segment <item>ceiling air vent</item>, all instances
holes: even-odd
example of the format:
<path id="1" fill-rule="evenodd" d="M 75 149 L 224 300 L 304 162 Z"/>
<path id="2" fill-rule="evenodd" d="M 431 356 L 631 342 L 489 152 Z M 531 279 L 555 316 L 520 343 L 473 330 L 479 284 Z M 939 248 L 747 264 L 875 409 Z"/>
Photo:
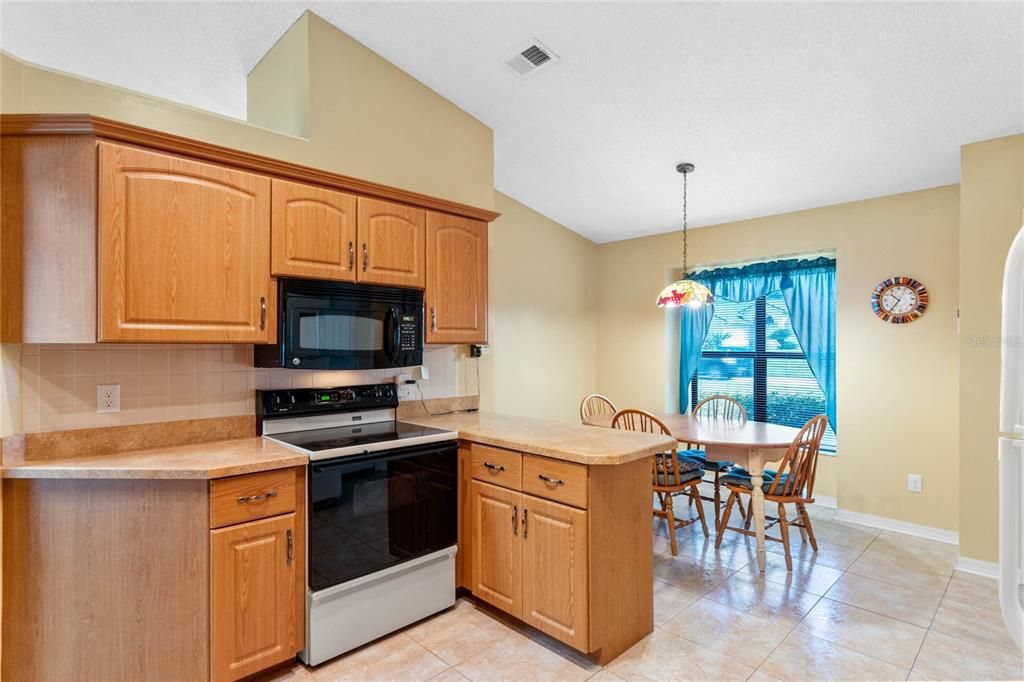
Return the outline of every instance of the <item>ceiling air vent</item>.
<path id="1" fill-rule="evenodd" d="M 558 56 L 536 39 L 531 39 L 509 54 L 502 59 L 503 63 L 511 70 L 520 77 L 525 77 L 533 74 L 545 68 L 558 61 Z"/>

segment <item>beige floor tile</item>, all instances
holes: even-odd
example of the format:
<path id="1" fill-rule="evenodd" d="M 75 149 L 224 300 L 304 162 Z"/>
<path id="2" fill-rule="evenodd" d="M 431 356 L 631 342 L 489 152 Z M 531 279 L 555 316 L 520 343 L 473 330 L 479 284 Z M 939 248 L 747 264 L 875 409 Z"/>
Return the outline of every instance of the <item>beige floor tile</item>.
<path id="1" fill-rule="evenodd" d="M 756 541 L 741 534 L 727 532 L 720 549 L 715 547 L 715 536 L 706 539 L 702 537 L 680 545 L 679 552 L 704 563 L 712 563 L 735 571 L 740 569 L 756 559 Z"/>
<path id="2" fill-rule="evenodd" d="M 985 603 L 998 608 L 999 593 L 997 580 L 989 577 L 975 575 L 955 570 L 943 598 L 973 604 Z"/>
<path id="3" fill-rule="evenodd" d="M 592 677 L 588 678 L 588 682 L 623 682 L 621 678 L 606 670 L 601 670 L 594 674 Z"/>
<path id="4" fill-rule="evenodd" d="M 682 554 L 675 557 L 668 555 L 659 555 L 654 558 L 654 578 L 681 588 L 702 595 L 721 584 L 731 575 L 735 572 L 733 569 L 713 563 L 705 563 Z"/>
<path id="5" fill-rule="evenodd" d="M 372 680 L 390 681 L 407 680 L 427 680 L 449 668 L 444 662 L 404 633 L 398 633 L 328 662 L 314 669 L 313 676 L 317 682 L 340 682 L 348 680 L 364 682 Z"/>
<path id="6" fill-rule="evenodd" d="M 465 682 L 468 678 L 459 673 L 455 668 L 449 668 L 449 669 L 436 676 L 431 678 L 430 682 Z"/>
<path id="7" fill-rule="evenodd" d="M 754 672 L 753 668 L 739 662 L 733 657 L 704 650 L 698 645 L 661 630 L 657 629 L 606 666 L 609 671 L 625 680 L 745 680 Z"/>
<path id="8" fill-rule="evenodd" d="M 827 519 L 829 520 L 834 519 L 836 511 L 835 507 L 825 507 L 819 504 L 812 504 L 807 506 L 808 512 L 812 519 L 817 518 Z"/>
<path id="9" fill-rule="evenodd" d="M 922 627 L 927 628 L 938 606 L 940 597 L 936 595 L 851 574 L 846 574 L 824 595 L 828 598 Z"/>
<path id="10" fill-rule="evenodd" d="M 732 656 L 740 662 L 755 668 L 761 664 L 777 645 L 781 643 L 790 630 L 789 626 L 751 615 L 720 603 L 705 598 L 692 605 L 661 628 L 667 632 L 699 645 L 702 651 Z"/>
<path id="11" fill-rule="evenodd" d="M 770 581 L 741 574 L 737 574 L 710 592 L 706 597 L 719 603 L 727 605 L 749 614 L 777 622 L 794 626 L 811 610 L 820 597 L 794 588 Z"/>
<path id="12" fill-rule="evenodd" d="M 844 573 L 840 570 L 818 563 L 815 557 L 803 560 L 793 558 L 793 570 L 789 571 L 786 566 L 785 555 L 766 552 L 766 565 L 764 577 L 768 580 L 820 596 L 826 593 L 831 587 Z M 759 567 L 755 561 L 750 563 L 741 570 L 740 574 L 753 578 L 759 576 Z"/>
<path id="13" fill-rule="evenodd" d="M 699 594 L 654 579 L 654 626 L 662 625 L 677 615 L 700 598 Z"/>
<path id="14" fill-rule="evenodd" d="M 814 531 L 816 540 L 820 543 L 826 543 L 840 545 L 854 549 L 866 549 L 875 539 L 881 531 L 862 526 L 824 518 L 812 518 L 812 527 Z M 793 533 L 799 542 L 799 532 Z"/>
<path id="15" fill-rule="evenodd" d="M 764 672 L 781 680 L 905 680 L 908 671 L 829 641 L 794 631 L 772 654 L 761 667 Z"/>
<path id="16" fill-rule="evenodd" d="M 994 649 L 978 645 L 972 642 L 933 631 L 929 631 L 914 666 L 914 673 L 935 680 L 1024 680 L 1024 661 L 1020 656 L 1016 656 Z"/>
<path id="17" fill-rule="evenodd" d="M 460 600 L 453 609 L 428 619 L 412 627 L 404 632 L 450 666 L 454 666 L 494 644 L 511 631 L 510 628 L 480 610 L 470 601 Z"/>
<path id="18" fill-rule="evenodd" d="M 756 670 L 754 674 L 749 677 L 747 682 L 781 682 L 778 679 L 760 670 Z"/>
<path id="19" fill-rule="evenodd" d="M 818 540 L 818 552 L 814 551 L 810 544 L 801 542 L 797 533 L 796 538 L 791 546 L 791 556 L 795 559 L 813 561 L 818 564 L 841 570 L 848 568 L 860 555 L 864 551 L 861 549 L 848 547 Z M 774 554 L 785 554 L 782 544 L 768 541 L 766 545 L 767 551 Z"/>
<path id="20" fill-rule="evenodd" d="M 911 669 L 925 635 L 926 629 L 855 607 L 828 599 L 821 599 L 795 630 L 796 635 L 813 636 L 873 657 L 904 669 Z"/>
<path id="21" fill-rule="evenodd" d="M 941 596 L 945 591 L 952 573 L 952 567 L 947 568 L 943 563 L 934 563 L 932 559 L 924 558 L 900 558 L 876 551 L 873 544 L 847 569 L 848 573 L 871 578 L 925 592 L 933 593 Z"/>
<path id="22" fill-rule="evenodd" d="M 1020 655 L 1021 651 L 1010 638 L 1003 624 L 1000 611 L 988 603 L 976 604 L 947 599 L 943 599 L 936 613 L 931 627 L 933 631 L 1003 650 L 1008 653 Z"/>
<path id="23" fill-rule="evenodd" d="M 927 539 L 892 531 L 882 531 L 869 548 L 872 550 L 885 552 L 900 558 L 928 558 L 930 564 L 943 564 L 943 571 L 947 566 L 951 573 L 959 554 L 959 550 L 957 545 Z"/>
<path id="24" fill-rule="evenodd" d="M 585 680 L 597 671 L 581 667 L 575 663 L 562 657 L 522 634 L 518 633 L 511 633 L 496 643 L 465 661 L 456 668 L 458 672 L 474 682 L 483 682 L 513 680 L 517 682 L 526 682 L 532 680 Z"/>

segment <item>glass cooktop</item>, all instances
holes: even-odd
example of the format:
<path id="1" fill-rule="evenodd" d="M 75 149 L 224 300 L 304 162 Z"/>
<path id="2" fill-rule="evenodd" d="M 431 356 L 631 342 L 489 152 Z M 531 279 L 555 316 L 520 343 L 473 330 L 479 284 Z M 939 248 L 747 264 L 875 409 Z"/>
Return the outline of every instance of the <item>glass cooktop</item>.
<path id="1" fill-rule="evenodd" d="M 275 434 L 269 438 L 311 453 L 319 453 L 343 449 L 348 450 L 359 450 L 365 446 L 387 443 L 391 447 L 402 447 L 422 442 L 427 442 L 455 437 L 454 432 L 397 421 L 385 421 L 357 425 L 316 429 Z"/>

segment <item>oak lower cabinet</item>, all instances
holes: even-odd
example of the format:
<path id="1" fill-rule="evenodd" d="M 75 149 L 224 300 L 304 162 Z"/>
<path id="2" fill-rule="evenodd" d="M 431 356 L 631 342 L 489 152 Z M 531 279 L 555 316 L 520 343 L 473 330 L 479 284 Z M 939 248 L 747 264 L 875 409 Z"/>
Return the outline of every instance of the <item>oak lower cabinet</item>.
<path id="1" fill-rule="evenodd" d="M 475 596 L 605 664 L 653 630 L 653 564 L 650 528 L 650 465 L 647 459 L 611 466 L 591 466 L 469 442 L 464 443 L 464 474 L 471 476 L 469 510 L 463 517 L 460 552 L 470 557 L 461 582 Z"/>
<path id="2" fill-rule="evenodd" d="M 216 680 L 234 680 L 262 670 L 294 657 L 297 649 L 297 616 L 301 594 L 296 591 L 295 512 L 211 531 L 211 679 Z"/>
<path id="3" fill-rule="evenodd" d="M 428 211 L 426 223 L 426 279 L 425 302 L 428 314 L 425 342 L 442 344 L 487 343 L 488 251 L 488 226 L 486 222 Z"/>
<path id="4" fill-rule="evenodd" d="M 267 343 L 275 339 L 276 288 L 270 277 L 270 178 L 263 176 L 170 154 L 105 142 L 98 143 L 98 341 L 158 341 Z"/>
<path id="5" fill-rule="evenodd" d="M 305 645 L 304 603 L 305 585 L 305 466 L 212 479 L 116 479 L 3 479 L 2 518 L 4 548 L 2 577 L 2 651 L 0 679 L 22 682 L 48 682 L 52 680 L 130 680 L 162 682 L 228 681 L 243 678 L 295 658 Z"/>

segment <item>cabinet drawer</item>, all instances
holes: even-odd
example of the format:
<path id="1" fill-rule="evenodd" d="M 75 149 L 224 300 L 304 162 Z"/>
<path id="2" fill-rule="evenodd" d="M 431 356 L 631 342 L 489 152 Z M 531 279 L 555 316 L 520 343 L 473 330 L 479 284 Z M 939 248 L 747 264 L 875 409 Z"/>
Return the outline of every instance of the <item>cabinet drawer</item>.
<path id="1" fill-rule="evenodd" d="M 474 443 L 471 445 L 472 459 L 471 465 L 472 477 L 478 480 L 514 490 L 522 490 L 522 457 L 521 453 Z"/>
<path id="2" fill-rule="evenodd" d="M 587 508 L 588 497 L 587 466 L 580 464 L 526 454 L 523 459 L 523 469 L 522 490 L 530 494 L 581 508 Z"/>
<path id="3" fill-rule="evenodd" d="M 210 481 L 210 528 L 216 528 L 296 511 L 296 474 L 294 468 L 282 469 L 217 479 Z"/>

